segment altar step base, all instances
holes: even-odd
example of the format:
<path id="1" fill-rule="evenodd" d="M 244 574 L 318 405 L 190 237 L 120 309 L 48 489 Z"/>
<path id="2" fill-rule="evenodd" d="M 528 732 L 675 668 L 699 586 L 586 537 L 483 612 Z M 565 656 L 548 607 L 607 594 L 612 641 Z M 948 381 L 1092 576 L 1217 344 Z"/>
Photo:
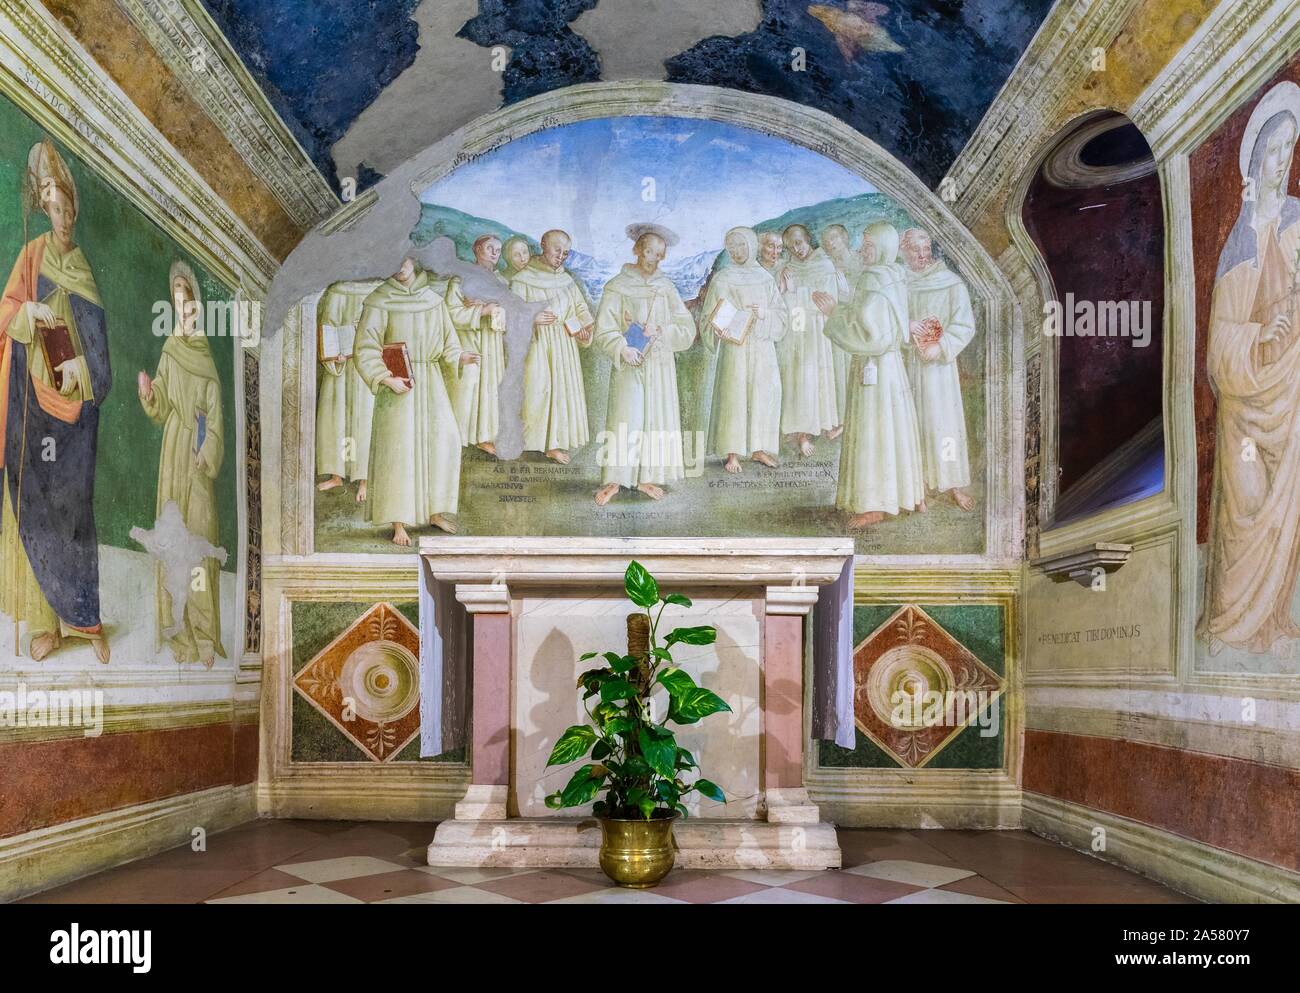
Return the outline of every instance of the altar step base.
<path id="1" fill-rule="evenodd" d="M 550 867 L 597 868 L 602 834 L 598 821 L 591 818 L 581 820 L 549 817 L 481 820 L 451 820 L 440 823 L 428 851 L 429 866 L 543 868 Z M 673 832 L 677 849 L 675 867 L 685 869 L 780 869 L 821 870 L 841 867 L 841 854 L 834 827 L 828 823 L 778 823 L 756 820 L 695 819 L 675 822 Z"/>

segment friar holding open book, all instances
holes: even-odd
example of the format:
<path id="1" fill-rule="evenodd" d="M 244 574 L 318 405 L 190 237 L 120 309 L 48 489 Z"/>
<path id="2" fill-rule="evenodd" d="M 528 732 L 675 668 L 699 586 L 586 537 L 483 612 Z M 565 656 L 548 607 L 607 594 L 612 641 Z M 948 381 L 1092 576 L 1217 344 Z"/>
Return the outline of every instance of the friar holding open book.
<path id="1" fill-rule="evenodd" d="M 73 240 L 79 205 L 78 192 L 69 168 L 50 141 L 44 140 L 31 148 L 24 185 L 24 218 L 34 208 L 47 214 L 52 229 L 24 244 L 0 301 L 0 437 L 3 441 L 3 521 L 0 525 L 0 604 L 14 622 L 27 621 L 32 659 L 41 660 L 72 638 L 89 639 L 99 662 L 108 663 L 110 653 L 100 616 L 98 545 L 93 506 L 99 414 L 111 386 L 105 312 L 89 262 Z"/>
<path id="2" fill-rule="evenodd" d="M 452 534 L 458 529 L 451 517 L 458 509 L 462 438 L 440 366 L 458 376 L 461 367 L 479 362 L 479 354 L 463 350 L 443 295 L 434 287 L 434 281 L 408 256 L 397 271 L 367 297 L 359 320 L 354 355 L 357 369 L 376 398 L 373 412 L 369 480 L 368 520 L 393 526 L 392 542 L 404 548 L 412 543 L 406 527 L 430 524 Z"/>

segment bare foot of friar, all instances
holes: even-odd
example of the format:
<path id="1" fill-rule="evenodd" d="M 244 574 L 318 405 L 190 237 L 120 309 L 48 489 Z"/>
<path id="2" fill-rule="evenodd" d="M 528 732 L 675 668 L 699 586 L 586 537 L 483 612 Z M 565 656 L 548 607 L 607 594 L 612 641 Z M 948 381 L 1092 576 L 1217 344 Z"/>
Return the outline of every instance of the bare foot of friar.
<path id="1" fill-rule="evenodd" d="M 93 638 L 91 642 L 96 658 L 102 664 L 108 664 L 110 660 L 110 650 L 108 641 L 106 637 Z M 211 662 L 208 662 L 208 668 L 211 668 Z"/>
<path id="2" fill-rule="evenodd" d="M 409 547 L 411 544 L 411 540 L 403 524 L 399 523 L 393 523 L 393 534 L 392 539 L 393 543 L 401 547 Z"/>
<path id="3" fill-rule="evenodd" d="M 598 506 L 605 506 L 618 492 L 620 488 L 619 484 L 615 483 L 611 483 L 604 486 L 595 493 L 595 501 Z"/>
<path id="4" fill-rule="evenodd" d="M 319 491 L 327 491 L 341 486 L 343 483 L 341 476 L 335 475 L 319 483 L 317 487 Z"/>
<path id="5" fill-rule="evenodd" d="M 970 511 L 974 508 L 975 504 L 974 498 L 963 489 L 957 488 L 950 491 L 950 495 L 956 505 L 963 511 Z"/>
<path id="6" fill-rule="evenodd" d="M 775 458 L 765 451 L 754 451 L 751 457 L 753 461 L 770 468 L 776 468 L 778 464 Z"/>
<path id="7" fill-rule="evenodd" d="M 730 453 L 724 463 L 724 468 L 726 472 L 733 474 L 740 474 L 743 470 L 736 453 Z"/>
<path id="8" fill-rule="evenodd" d="M 367 484 L 365 480 L 359 481 L 357 493 L 355 498 L 357 503 L 364 503 L 367 499 Z"/>
<path id="9" fill-rule="evenodd" d="M 801 454 L 804 458 L 811 457 L 815 452 L 815 447 L 809 435 L 804 434 L 800 436 L 798 447 Z"/>
<path id="10" fill-rule="evenodd" d="M 62 645 L 62 636 L 57 632 L 47 632 L 36 636 L 31 641 L 29 649 L 31 658 L 36 661 L 41 661 Z"/>
<path id="11" fill-rule="evenodd" d="M 824 435 L 827 440 L 831 441 L 835 440 L 841 436 L 844 430 L 844 425 L 839 425 L 824 433 Z"/>
<path id="12" fill-rule="evenodd" d="M 654 484 L 648 483 L 638 484 L 637 489 L 652 499 L 657 500 L 662 499 L 664 495 L 664 490 L 660 487 Z"/>
<path id="13" fill-rule="evenodd" d="M 852 516 L 848 523 L 849 528 L 854 529 L 869 527 L 879 523 L 884 520 L 885 516 L 884 512 L 869 512 Z"/>
<path id="14" fill-rule="evenodd" d="M 547 457 L 559 464 L 564 465 L 570 464 L 571 456 L 563 450 L 553 449 L 545 453 Z"/>
<path id="15" fill-rule="evenodd" d="M 477 444 L 477 448 L 490 455 L 495 456 L 497 453 L 494 443 L 489 441 L 490 442 L 484 442 Z"/>
<path id="16" fill-rule="evenodd" d="M 923 498 L 915 507 L 915 512 L 920 513 L 925 513 L 927 510 L 927 506 L 926 502 Z"/>
<path id="17" fill-rule="evenodd" d="M 200 646 L 200 660 L 205 669 L 209 670 L 213 668 L 215 661 L 215 652 L 213 646 L 205 643 Z"/>
<path id="18" fill-rule="evenodd" d="M 435 514 L 430 517 L 430 524 L 449 534 L 456 534 L 458 530 L 457 526 L 453 521 L 441 514 Z"/>

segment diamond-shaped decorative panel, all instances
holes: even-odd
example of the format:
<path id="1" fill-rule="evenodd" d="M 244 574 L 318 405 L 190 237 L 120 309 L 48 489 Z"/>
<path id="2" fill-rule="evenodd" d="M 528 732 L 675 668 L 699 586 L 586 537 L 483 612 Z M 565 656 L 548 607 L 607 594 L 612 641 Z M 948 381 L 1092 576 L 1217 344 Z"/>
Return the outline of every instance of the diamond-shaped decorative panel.
<path id="1" fill-rule="evenodd" d="M 1001 697 L 1005 681 L 918 606 L 902 606 L 857 646 L 854 653 L 855 713 L 858 728 L 904 767 L 918 768 L 927 764 L 983 711 Z"/>
<path id="2" fill-rule="evenodd" d="M 379 603 L 372 607 L 313 658 L 294 678 L 295 690 L 375 762 L 391 761 L 419 731 L 419 637 L 417 629 L 389 603 Z"/>

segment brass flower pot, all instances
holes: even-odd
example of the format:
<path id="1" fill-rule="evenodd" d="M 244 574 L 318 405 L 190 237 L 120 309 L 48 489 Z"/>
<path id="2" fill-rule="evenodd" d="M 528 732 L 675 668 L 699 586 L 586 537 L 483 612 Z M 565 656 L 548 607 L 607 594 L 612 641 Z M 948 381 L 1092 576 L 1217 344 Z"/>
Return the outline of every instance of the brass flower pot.
<path id="1" fill-rule="evenodd" d="M 654 818 L 650 820 L 632 819 L 599 818 L 602 830 L 602 842 L 599 855 L 599 864 L 606 875 L 618 885 L 631 888 L 652 888 L 665 877 L 674 864 L 675 848 L 672 831 L 673 823 L 680 815 L 674 811 L 671 816 Z"/>

